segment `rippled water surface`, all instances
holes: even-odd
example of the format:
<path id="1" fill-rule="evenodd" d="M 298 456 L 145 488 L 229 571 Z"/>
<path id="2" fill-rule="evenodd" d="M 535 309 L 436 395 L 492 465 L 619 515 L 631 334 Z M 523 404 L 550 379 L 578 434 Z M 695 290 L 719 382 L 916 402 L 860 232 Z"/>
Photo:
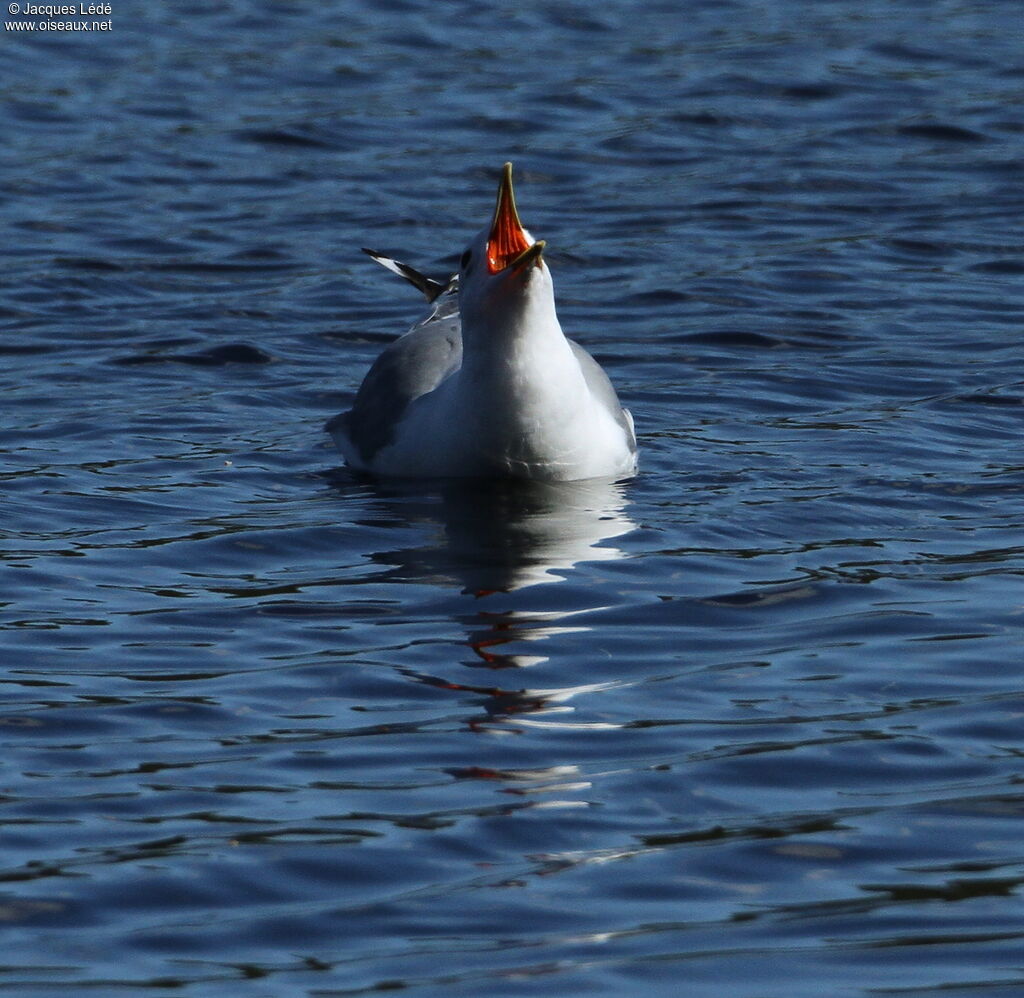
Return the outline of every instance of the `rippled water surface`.
<path id="1" fill-rule="evenodd" d="M 1024 59 L 1017 6 L 983 2 L 511 3 L 116 3 L 110 33 L 3 32 L 2 172 L 0 702 L 0 991 L 45 995 L 323 996 L 401 989 L 412 995 L 697 995 L 711 998 L 1024 993 L 1024 530 L 1024 235 Z M 345 471 L 321 424 L 347 404 L 373 356 L 420 314 L 416 294 L 358 253 L 369 244 L 443 276 L 489 214 L 499 166 L 514 160 L 523 221 L 547 243 L 564 327 L 602 360 L 637 420 L 643 465 L 633 482 L 531 487 L 378 484 Z"/>

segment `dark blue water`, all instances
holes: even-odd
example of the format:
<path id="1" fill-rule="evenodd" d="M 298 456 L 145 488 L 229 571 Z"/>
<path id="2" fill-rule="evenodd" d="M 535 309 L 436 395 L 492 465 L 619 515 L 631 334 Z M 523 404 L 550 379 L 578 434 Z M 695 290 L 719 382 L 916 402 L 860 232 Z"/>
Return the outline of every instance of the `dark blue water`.
<path id="1" fill-rule="evenodd" d="M 2 169 L 0 711 L 0 991 L 30 995 L 325 996 L 403 989 L 411 995 L 698 995 L 704 998 L 1024 994 L 1024 463 L 1024 63 L 1018 6 L 1004 3 L 539 3 L 117 3 L 110 33 L 3 32 Z M 489 214 L 500 164 L 515 161 L 523 222 L 548 245 L 563 325 L 604 363 L 637 421 L 643 460 L 636 481 L 529 489 L 382 486 L 345 472 L 320 426 L 348 403 L 372 357 L 420 314 L 415 294 L 358 253 L 372 245 L 442 276 Z"/>

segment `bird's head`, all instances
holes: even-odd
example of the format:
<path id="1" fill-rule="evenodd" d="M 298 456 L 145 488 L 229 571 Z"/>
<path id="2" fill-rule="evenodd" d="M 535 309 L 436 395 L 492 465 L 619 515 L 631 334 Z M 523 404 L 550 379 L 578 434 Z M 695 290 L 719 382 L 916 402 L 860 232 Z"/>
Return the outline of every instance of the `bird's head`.
<path id="1" fill-rule="evenodd" d="M 512 185 L 512 163 L 505 163 L 498 190 L 495 211 L 490 225 L 477 234 L 462 254 L 459 267 L 460 310 L 465 332 L 477 327 L 489 328 L 496 331 L 509 322 L 516 324 L 535 308 L 553 309 L 553 293 L 551 275 L 543 259 L 544 241 L 535 241 L 519 220 Z"/>

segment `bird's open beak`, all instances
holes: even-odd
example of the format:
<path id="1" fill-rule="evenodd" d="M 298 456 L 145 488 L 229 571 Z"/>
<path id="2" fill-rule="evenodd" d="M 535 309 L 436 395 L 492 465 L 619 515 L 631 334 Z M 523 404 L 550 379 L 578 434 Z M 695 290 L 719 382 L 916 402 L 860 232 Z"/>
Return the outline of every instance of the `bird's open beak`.
<path id="1" fill-rule="evenodd" d="M 487 258 L 489 273 L 496 274 L 510 267 L 518 269 L 534 263 L 539 265 L 545 242 L 541 241 L 531 244 L 520 222 L 515 203 L 511 177 L 513 164 L 506 162 L 498 191 L 496 207 L 487 245 Z"/>

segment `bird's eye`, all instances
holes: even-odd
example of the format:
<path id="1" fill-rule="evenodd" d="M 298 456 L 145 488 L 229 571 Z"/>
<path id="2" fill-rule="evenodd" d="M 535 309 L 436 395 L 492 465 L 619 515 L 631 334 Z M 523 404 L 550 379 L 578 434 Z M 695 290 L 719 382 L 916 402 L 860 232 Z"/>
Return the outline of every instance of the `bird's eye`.
<path id="1" fill-rule="evenodd" d="M 460 267 L 463 271 L 467 269 L 472 259 L 472 251 L 467 249 L 462 255 L 460 262 Z"/>

